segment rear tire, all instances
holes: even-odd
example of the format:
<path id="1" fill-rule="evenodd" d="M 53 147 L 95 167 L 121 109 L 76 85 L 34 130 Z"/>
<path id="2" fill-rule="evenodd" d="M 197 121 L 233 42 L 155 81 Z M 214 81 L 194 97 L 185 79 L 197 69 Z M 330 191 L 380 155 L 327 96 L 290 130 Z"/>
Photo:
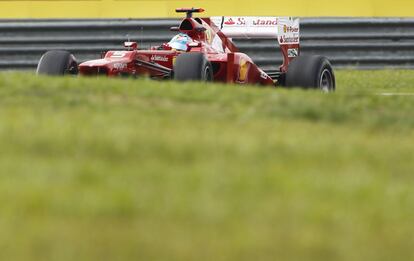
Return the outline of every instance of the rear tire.
<path id="1" fill-rule="evenodd" d="M 325 92 L 330 92 L 335 91 L 336 85 L 334 72 L 331 64 L 327 58 L 322 56 L 299 56 L 290 62 L 286 76 L 285 83 L 287 87 L 301 87 L 307 89 L 319 89 Z"/>
<path id="2" fill-rule="evenodd" d="M 39 61 L 36 73 L 43 75 L 57 75 L 74 74 L 78 74 L 78 65 L 75 57 L 70 53 L 66 51 L 58 50 L 53 50 L 47 52 L 43 55 Z"/>
<path id="3" fill-rule="evenodd" d="M 193 52 L 195 53 L 184 53 L 178 56 L 175 63 L 174 68 L 174 79 L 180 81 L 203 81 L 208 82 L 213 81 L 213 69 L 211 63 L 208 61 L 203 53 L 199 53 Z"/>

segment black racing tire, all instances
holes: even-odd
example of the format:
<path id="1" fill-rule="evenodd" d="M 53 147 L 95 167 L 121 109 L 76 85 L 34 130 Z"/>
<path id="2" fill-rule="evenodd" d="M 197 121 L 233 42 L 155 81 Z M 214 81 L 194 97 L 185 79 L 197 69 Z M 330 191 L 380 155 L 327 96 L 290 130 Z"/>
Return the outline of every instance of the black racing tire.
<path id="1" fill-rule="evenodd" d="M 213 68 L 210 62 L 208 61 L 203 53 L 194 52 L 192 53 L 184 53 L 178 56 L 176 59 L 174 67 L 174 80 L 181 81 L 203 81 L 208 82 L 213 81 Z"/>
<path id="2" fill-rule="evenodd" d="M 307 89 L 319 89 L 326 92 L 330 92 L 335 91 L 336 85 L 334 72 L 331 64 L 327 58 L 322 56 L 299 56 L 291 61 L 289 65 L 285 80 L 285 85 L 288 87 L 299 87 Z"/>
<path id="3" fill-rule="evenodd" d="M 74 74 L 78 74 L 78 64 L 75 57 L 67 51 L 59 50 L 54 50 L 44 53 L 40 60 L 38 64 L 36 73 L 43 75 L 57 75 Z"/>

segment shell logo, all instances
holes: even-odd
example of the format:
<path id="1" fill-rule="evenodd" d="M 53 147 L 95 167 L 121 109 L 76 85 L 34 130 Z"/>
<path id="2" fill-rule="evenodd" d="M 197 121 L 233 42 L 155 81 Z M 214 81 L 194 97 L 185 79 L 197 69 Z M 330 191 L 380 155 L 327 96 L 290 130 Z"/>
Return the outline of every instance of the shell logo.
<path id="1" fill-rule="evenodd" d="M 212 43 L 212 34 L 211 30 L 206 30 L 206 32 L 205 33 L 207 42 L 210 44 Z"/>
<path id="2" fill-rule="evenodd" d="M 249 67 L 249 65 L 247 61 L 242 58 L 240 61 L 239 70 L 239 81 L 244 82 L 246 80 Z"/>

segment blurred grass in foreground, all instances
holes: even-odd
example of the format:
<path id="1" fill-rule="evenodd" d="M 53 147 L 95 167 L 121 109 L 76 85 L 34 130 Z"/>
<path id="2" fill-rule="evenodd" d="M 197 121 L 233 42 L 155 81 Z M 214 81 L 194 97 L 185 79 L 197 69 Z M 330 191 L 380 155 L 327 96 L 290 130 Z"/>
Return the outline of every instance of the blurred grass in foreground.
<path id="1" fill-rule="evenodd" d="M 339 71 L 337 75 L 338 89 L 335 94 L 324 94 L 314 91 L 265 89 L 225 85 L 182 84 L 144 80 L 53 78 L 36 77 L 29 74 L 0 73 L 0 260 L 365 260 L 414 260 L 414 192 L 414 96 L 378 96 L 382 92 L 414 92 L 414 71 Z"/>

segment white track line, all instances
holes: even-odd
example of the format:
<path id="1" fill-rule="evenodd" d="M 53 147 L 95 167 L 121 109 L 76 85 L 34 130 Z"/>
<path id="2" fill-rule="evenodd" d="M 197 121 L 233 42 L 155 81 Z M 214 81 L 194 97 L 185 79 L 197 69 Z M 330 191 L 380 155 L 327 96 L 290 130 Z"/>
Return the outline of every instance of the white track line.
<path id="1" fill-rule="evenodd" d="M 414 93 L 380 93 L 376 95 L 385 96 L 414 96 Z"/>

